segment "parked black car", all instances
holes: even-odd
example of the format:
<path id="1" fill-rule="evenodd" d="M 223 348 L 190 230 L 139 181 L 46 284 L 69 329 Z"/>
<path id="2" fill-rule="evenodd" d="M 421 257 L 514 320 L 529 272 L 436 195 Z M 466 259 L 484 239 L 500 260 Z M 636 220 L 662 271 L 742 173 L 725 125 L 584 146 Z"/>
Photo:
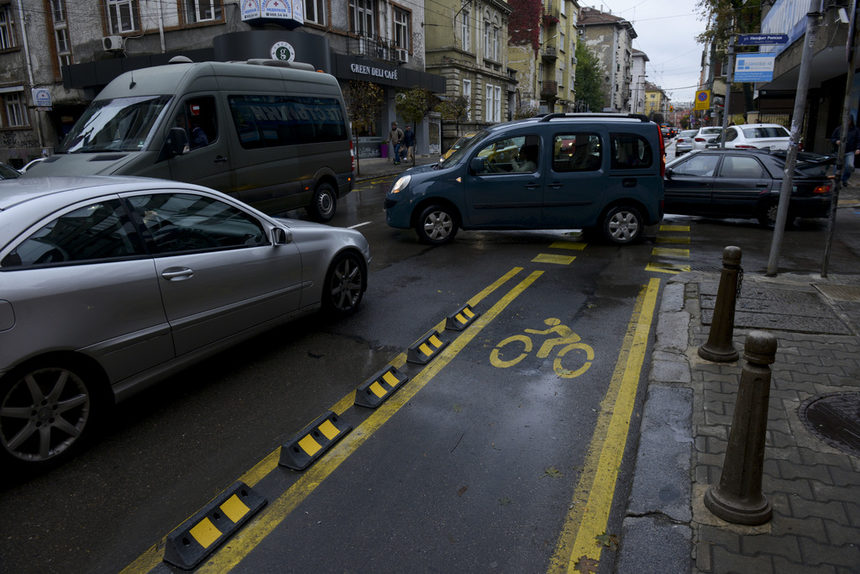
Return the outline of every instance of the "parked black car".
<path id="1" fill-rule="evenodd" d="M 667 164 L 665 183 L 665 212 L 670 213 L 725 218 L 756 218 L 763 226 L 774 226 L 786 157 L 786 151 L 724 149 L 709 149 L 692 152 Z M 808 218 L 827 217 L 830 209 L 832 180 L 827 174 L 829 166 L 835 162 L 835 157 L 801 152 L 797 159 L 787 223 L 799 217 Z"/>

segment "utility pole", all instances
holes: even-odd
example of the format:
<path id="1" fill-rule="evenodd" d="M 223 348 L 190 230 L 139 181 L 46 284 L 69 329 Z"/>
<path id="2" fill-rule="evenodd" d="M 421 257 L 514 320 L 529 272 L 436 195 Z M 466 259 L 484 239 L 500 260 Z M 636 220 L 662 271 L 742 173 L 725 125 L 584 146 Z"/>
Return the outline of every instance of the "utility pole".
<path id="1" fill-rule="evenodd" d="M 726 76 L 726 87 L 724 99 L 724 104 L 722 120 L 722 131 L 720 137 L 720 147 L 725 150 L 726 137 L 729 115 L 730 105 L 731 87 L 734 77 L 734 51 L 735 37 L 733 33 L 729 40 L 728 49 L 728 68 Z"/>
<path id="2" fill-rule="evenodd" d="M 821 16 L 821 0 L 813 0 L 810 12 L 807 13 L 807 23 L 802 53 L 790 134 L 790 140 L 787 152 L 780 193 L 777 215 L 766 273 L 768 277 L 776 276 L 778 268 L 778 260 L 785 229 L 798 150 L 798 145 L 806 104 L 809 80 L 811 75 L 811 62 Z"/>

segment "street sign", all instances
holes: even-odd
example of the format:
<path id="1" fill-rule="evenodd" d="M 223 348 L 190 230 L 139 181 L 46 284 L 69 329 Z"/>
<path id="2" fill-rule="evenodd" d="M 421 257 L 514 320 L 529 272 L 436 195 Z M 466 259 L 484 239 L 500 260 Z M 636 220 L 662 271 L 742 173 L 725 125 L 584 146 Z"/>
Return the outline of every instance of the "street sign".
<path id="1" fill-rule="evenodd" d="M 696 94 L 694 106 L 694 110 L 706 110 L 710 108 L 710 90 L 701 90 L 696 92 Z"/>
<path id="2" fill-rule="evenodd" d="M 773 78 L 773 71 L 775 59 L 775 54 L 755 53 L 741 53 L 736 55 L 736 60 L 733 81 L 741 83 L 746 82 L 770 82 Z"/>
<path id="3" fill-rule="evenodd" d="M 784 44 L 788 42 L 788 34 L 738 34 L 736 40 L 735 45 L 759 45 Z"/>

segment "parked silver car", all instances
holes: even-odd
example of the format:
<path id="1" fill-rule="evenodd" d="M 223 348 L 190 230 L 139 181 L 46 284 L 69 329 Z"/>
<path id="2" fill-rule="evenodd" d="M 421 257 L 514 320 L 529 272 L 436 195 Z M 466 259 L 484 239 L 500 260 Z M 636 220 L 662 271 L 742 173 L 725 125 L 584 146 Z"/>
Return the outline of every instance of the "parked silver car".
<path id="1" fill-rule="evenodd" d="M 699 129 L 697 134 L 693 137 L 692 150 L 699 150 L 706 149 L 707 144 L 713 142 L 722 132 L 722 128 L 717 126 L 706 126 Z"/>
<path id="2" fill-rule="evenodd" d="M 699 131 L 694 129 L 692 130 L 684 130 L 679 133 L 675 141 L 675 157 L 678 157 L 686 153 L 693 150 L 693 139 Z"/>
<path id="3" fill-rule="evenodd" d="M 83 178 L 23 178 L 0 183 L 0 462 L 30 468 L 50 465 L 70 455 L 106 407 L 196 361 L 289 319 L 321 309 L 337 314 L 349 314 L 358 308 L 366 288 L 369 246 L 361 232 L 302 221 L 270 217 L 222 193 L 190 184 L 143 178 L 91 177 Z"/>

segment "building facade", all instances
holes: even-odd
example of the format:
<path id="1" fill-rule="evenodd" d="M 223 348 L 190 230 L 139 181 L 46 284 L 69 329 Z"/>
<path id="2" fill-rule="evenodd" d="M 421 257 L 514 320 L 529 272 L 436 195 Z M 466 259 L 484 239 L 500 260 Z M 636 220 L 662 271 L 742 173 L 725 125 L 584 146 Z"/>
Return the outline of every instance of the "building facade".
<path id="1" fill-rule="evenodd" d="M 667 115 L 669 108 L 669 99 L 663 90 L 658 86 L 650 82 L 645 81 L 645 95 L 644 114 L 650 118 L 657 115 L 662 116 L 661 122 L 667 121 Z"/>
<path id="2" fill-rule="evenodd" d="M 632 42 L 638 35 L 630 22 L 612 14 L 602 12 L 594 8 L 582 7 L 580 14 L 579 26 L 582 30 L 582 39 L 599 60 L 604 71 L 603 81 L 607 104 L 605 110 L 611 112 L 627 112 L 630 108 L 633 58 Z"/>
<path id="3" fill-rule="evenodd" d="M 124 71 L 166 63 L 179 54 L 196 61 L 268 58 L 303 60 L 338 78 L 348 99 L 350 80 L 367 81 L 379 85 L 383 95 L 378 121 L 361 136 L 360 151 L 362 156 L 380 155 L 390 122 L 396 120 L 395 94 L 418 86 L 435 93 L 445 92 L 445 80 L 424 71 L 424 0 L 404 0 L 396 3 L 380 0 L 277 0 L 277 8 L 264 12 L 270 2 L 231 0 L 92 0 L 76 2 L 69 0 L 13 0 L 0 4 L 0 161 L 20 166 L 30 158 L 49 153 L 103 86 Z M 417 129 L 417 153 L 438 153 L 441 147 L 441 125 L 431 114 Z"/>
<path id="4" fill-rule="evenodd" d="M 646 65 L 649 60 L 648 56 L 644 52 L 634 49 L 632 52 L 632 75 L 630 105 L 630 113 L 645 114 L 645 84 L 647 80 Z"/>
<path id="5" fill-rule="evenodd" d="M 451 144 L 462 134 L 477 130 L 482 126 L 509 120 L 512 115 L 512 104 L 516 82 L 513 71 L 509 69 L 507 43 L 510 6 L 502 0 L 440 0 L 425 12 L 426 68 L 428 72 L 445 78 L 444 97 L 453 100 L 463 97 L 465 108 L 460 116 L 444 123 L 443 148 Z"/>

